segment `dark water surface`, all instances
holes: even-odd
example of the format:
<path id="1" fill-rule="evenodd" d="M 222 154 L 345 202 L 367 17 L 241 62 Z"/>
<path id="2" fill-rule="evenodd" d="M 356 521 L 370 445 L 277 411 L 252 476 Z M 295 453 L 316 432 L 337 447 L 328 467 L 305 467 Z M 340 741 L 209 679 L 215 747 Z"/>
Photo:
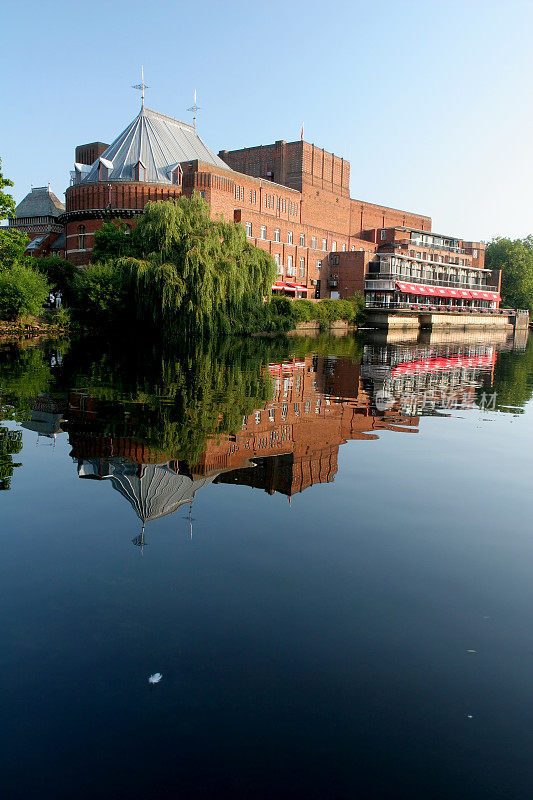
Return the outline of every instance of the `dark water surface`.
<path id="1" fill-rule="evenodd" d="M 533 343 L 458 335 L 453 340 L 435 335 L 391 343 L 378 334 L 365 339 L 231 343 L 186 355 L 150 352 L 135 344 L 48 343 L 0 350 L 0 394 L 4 421 L 0 427 L 0 606 L 2 614 L 0 657 L 1 792 L 5 798 L 447 798 L 531 798 L 533 774 L 533 537 L 532 533 Z M 161 671 L 161 683 L 150 687 L 147 676 Z"/>

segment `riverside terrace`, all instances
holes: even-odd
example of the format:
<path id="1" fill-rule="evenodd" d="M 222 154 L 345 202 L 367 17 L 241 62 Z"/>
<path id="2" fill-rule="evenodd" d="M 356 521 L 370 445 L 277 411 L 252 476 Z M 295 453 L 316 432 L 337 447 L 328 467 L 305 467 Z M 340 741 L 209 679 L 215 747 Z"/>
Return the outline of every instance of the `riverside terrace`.
<path id="1" fill-rule="evenodd" d="M 375 251 L 370 248 L 353 253 L 334 253 L 328 258 L 329 272 L 328 283 L 332 296 L 347 296 L 355 291 L 364 291 L 367 308 L 433 309 L 447 308 L 456 311 L 497 310 L 500 302 L 501 271 L 484 268 L 484 245 L 402 226 L 392 228 L 382 228 L 365 233 L 375 241 Z"/>

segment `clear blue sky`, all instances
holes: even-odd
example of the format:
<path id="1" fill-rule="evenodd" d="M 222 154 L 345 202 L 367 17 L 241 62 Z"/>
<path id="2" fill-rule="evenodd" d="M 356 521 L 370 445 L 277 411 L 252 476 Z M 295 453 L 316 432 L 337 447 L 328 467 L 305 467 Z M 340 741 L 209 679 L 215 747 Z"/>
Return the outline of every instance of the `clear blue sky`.
<path id="1" fill-rule="evenodd" d="M 497 235 L 524 236 L 533 232 L 532 165 L 533 2 L 528 1 L 368 2 L 337 0 L 254 3 L 237 0 L 192 2 L 123 2 L 21 2 L 3 4 L 0 12 L 2 95 L 0 146 L 4 174 L 14 180 L 17 202 L 35 185 L 50 184 L 61 200 L 68 181 L 76 144 L 98 140 L 110 142 L 137 113 L 141 99 L 130 85 L 140 81 L 140 64 L 144 63 L 148 107 L 188 121 L 195 87 L 198 92 L 200 135 L 214 151 L 299 138 L 303 120 L 306 139 L 350 160 L 352 197 L 432 215 L 434 231 L 485 240 Z"/>

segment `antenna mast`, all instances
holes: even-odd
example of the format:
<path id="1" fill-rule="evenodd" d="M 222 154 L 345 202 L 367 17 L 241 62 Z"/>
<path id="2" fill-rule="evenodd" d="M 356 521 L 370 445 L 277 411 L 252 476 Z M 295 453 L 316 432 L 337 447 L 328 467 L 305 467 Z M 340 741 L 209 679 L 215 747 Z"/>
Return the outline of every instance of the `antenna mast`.
<path id="1" fill-rule="evenodd" d="M 149 86 L 144 83 L 144 77 L 143 64 L 141 67 L 141 83 L 136 85 L 132 85 L 132 89 L 133 88 L 141 91 L 141 104 L 144 108 L 144 103 L 145 89 L 150 88 Z"/>
<path id="2" fill-rule="evenodd" d="M 187 110 L 188 112 L 192 112 L 193 114 L 193 126 L 196 130 L 196 116 L 197 112 L 202 109 L 197 105 L 197 93 L 195 88 L 194 93 L 194 101 L 193 105 L 189 108 Z"/>

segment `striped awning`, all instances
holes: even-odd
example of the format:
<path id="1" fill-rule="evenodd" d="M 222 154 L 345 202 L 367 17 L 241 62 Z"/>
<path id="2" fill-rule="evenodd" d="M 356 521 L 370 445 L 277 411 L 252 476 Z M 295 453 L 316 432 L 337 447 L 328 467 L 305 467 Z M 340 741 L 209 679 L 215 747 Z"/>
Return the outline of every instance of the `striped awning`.
<path id="1" fill-rule="evenodd" d="M 397 281 L 396 286 L 402 293 L 422 296 L 451 298 L 460 299 L 481 299 L 491 301 L 501 301 L 500 293 L 496 292 L 468 289 L 470 290 L 456 288 L 433 286 L 416 283 L 409 283 Z"/>

